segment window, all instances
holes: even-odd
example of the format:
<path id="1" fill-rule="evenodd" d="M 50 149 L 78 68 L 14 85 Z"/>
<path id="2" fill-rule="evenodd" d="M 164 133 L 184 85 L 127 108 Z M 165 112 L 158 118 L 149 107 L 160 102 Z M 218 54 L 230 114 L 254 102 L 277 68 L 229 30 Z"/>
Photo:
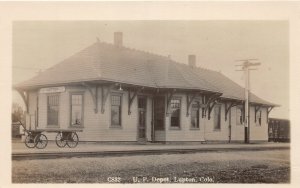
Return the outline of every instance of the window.
<path id="1" fill-rule="evenodd" d="M 112 95 L 111 98 L 111 126 L 121 126 L 121 96 L 119 95 Z"/>
<path id="2" fill-rule="evenodd" d="M 59 111 L 59 95 L 49 95 L 47 98 L 47 125 L 57 125 L 58 127 Z"/>
<path id="3" fill-rule="evenodd" d="M 260 110 L 256 112 L 256 125 L 260 126 L 261 124 L 261 110 Z"/>
<path id="4" fill-rule="evenodd" d="M 214 130 L 220 130 L 221 126 L 220 127 L 221 119 L 221 107 L 220 105 L 216 105 L 214 108 Z"/>
<path id="5" fill-rule="evenodd" d="M 180 99 L 172 99 L 171 102 L 171 127 L 179 128 L 180 126 Z"/>
<path id="6" fill-rule="evenodd" d="M 200 102 L 196 101 L 192 103 L 191 116 L 191 128 L 199 128 L 199 103 Z"/>
<path id="7" fill-rule="evenodd" d="M 242 107 L 237 107 L 236 110 L 236 124 L 238 125 L 242 125 L 243 123 L 243 111 Z"/>
<path id="8" fill-rule="evenodd" d="M 71 126 L 82 126 L 83 114 L 83 95 L 81 94 L 72 94 L 71 97 Z"/>

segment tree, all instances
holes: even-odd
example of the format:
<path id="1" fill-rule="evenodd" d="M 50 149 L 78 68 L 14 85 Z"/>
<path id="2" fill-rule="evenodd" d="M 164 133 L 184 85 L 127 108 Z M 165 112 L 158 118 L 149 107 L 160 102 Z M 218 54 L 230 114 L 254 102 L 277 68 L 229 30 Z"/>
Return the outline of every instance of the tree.
<path id="1" fill-rule="evenodd" d="M 25 113 L 22 107 L 17 103 L 13 103 L 12 106 L 12 122 L 14 122 L 19 121 L 24 122 L 25 118 Z"/>

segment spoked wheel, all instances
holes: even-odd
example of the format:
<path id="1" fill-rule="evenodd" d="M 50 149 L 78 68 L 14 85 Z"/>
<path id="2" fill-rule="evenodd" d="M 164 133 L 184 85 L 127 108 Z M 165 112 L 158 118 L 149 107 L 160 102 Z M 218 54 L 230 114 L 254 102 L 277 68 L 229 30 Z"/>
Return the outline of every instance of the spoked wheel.
<path id="1" fill-rule="evenodd" d="M 61 148 L 65 147 L 67 143 L 66 138 L 65 140 L 64 136 L 62 132 L 58 132 L 56 136 L 56 145 Z"/>
<path id="2" fill-rule="evenodd" d="M 47 145 L 48 144 L 48 140 L 46 136 L 43 134 L 39 134 L 35 137 L 34 141 L 36 144 L 36 148 L 40 149 L 44 149 Z"/>
<path id="3" fill-rule="evenodd" d="M 34 148 L 36 146 L 36 142 L 34 140 L 34 136 L 30 134 L 26 136 L 25 141 L 25 145 L 29 148 Z"/>
<path id="4" fill-rule="evenodd" d="M 69 133 L 69 134 L 67 142 L 67 145 L 71 148 L 75 148 L 78 144 L 79 140 L 78 136 L 76 132 L 73 132 Z"/>

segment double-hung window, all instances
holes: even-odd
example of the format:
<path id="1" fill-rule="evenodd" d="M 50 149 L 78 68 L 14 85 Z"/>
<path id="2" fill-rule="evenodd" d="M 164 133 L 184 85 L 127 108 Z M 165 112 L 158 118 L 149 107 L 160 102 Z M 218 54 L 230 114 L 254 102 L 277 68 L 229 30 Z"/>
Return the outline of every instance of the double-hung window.
<path id="1" fill-rule="evenodd" d="M 47 125 L 52 126 L 58 126 L 59 124 L 59 95 L 50 95 L 48 96 L 47 97 Z"/>
<path id="2" fill-rule="evenodd" d="M 215 105 L 214 110 L 214 130 L 220 130 L 221 128 L 221 105 Z"/>
<path id="3" fill-rule="evenodd" d="M 191 128 L 199 128 L 199 103 L 200 102 L 196 101 L 192 103 L 191 116 Z"/>
<path id="4" fill-rule="evenodd" d="M 121 118 L 122 112 L 121 114 L 122 104 L 121 106 L 122 102 L 122 96 L 117 94 L 112 94 L 111 97 L 111 126 L 116 127 L 120 127 L 121 125 Z"/>
<path id="5" fill-rule="evenodd" d="M 83 126 L 83 95 L 81 94 L 71 94 L 71 126 L 78 127 Z"/>
<path id="6" fill-rule="evenodd" d="M 171 123 L 171 128 L 180 128 L 180 116 L 181 100 L 179 99 L 171 99 L 171 121 L 170 125 Z"/>

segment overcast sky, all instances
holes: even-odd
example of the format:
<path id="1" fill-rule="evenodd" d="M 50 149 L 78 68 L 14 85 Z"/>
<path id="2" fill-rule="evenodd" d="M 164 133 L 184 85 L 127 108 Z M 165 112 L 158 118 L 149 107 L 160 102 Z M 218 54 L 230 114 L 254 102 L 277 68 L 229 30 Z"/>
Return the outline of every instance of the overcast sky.
<path id="1" fill-rule="evenodd" d="M 284 118 L 289 118 L 289 51 L 288 22 L 284 21 L 76 21 L 40 21 L 30 22 L 14 22 L 13 27 L 13 83 L 18 83 L 35 76 L 40 69 L 43 70 L 50 67 L 95 42 L 97 37 L 102 41 L 109 42 L 113 42 L 113 32 L 118 31 L 123 32 L 123 44 L 129 47 L 143 50 L 167 56 L 170 55 L 172 59 L 182 63 L 187 63 L 187 58 L 188 54 L 195 54 L 197 57 L 197 66 L 219 71 L 244 87 L 244 81 L 243 72 L 236 71 L 235 65 L 240 63 L 235 60 L 250 58 L 257 58 L 262 63 L 257 70 L 251 72 L 251 91 L 260 97 L 271 102 L 281 105 L 281 107 L 274 109 L 271 113 L 271 117 Z M 13 102 L 22 103 L 21 97 L 14 91 L 13 96 Z"/>

